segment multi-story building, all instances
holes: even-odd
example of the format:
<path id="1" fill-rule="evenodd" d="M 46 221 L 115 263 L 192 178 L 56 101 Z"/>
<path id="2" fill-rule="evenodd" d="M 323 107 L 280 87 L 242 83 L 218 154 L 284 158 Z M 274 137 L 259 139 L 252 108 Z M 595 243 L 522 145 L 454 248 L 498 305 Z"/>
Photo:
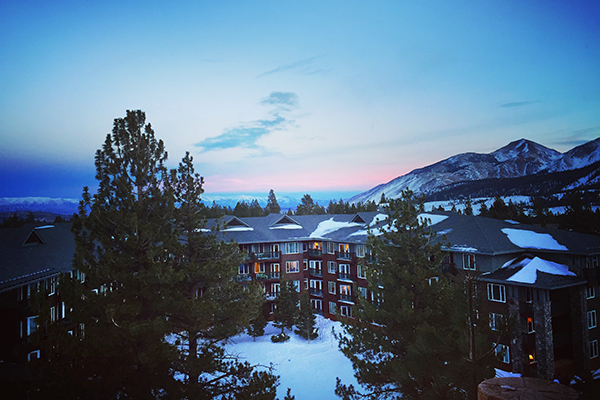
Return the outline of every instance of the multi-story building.
<path id="1" fill-rule="evenodd" d="M 488 313 L 490 325 L 495 330 L 499 319 L 515 321 L 510 335 L 498 343 L 497 351 L 503 355 L 500 369 L 547 378 L 570 375 L 599 368 L 598 345 L 600 330 L 597 326 L 596 312 L 600 305 L 598 291 L 598 260 L 600 256 L 600 237 L 519 224 L 515 222 L 434 211 L 425 214 L 447 253 L 442 269 L 446 272 L 461 275 L 469 274 L 478 277 L 482 291 L 487 297 L 483 312 Z M 291 216 L 274 214 L 264 217 L 249 218 L 225 217 L 217 234 L 222 240 L 235 240 L 247 254 L 247 261 L 239 266 L 238 281 L 243 282 L 255 281 L 262 284 L 268 301 L 275 300 L 282 274 L 294 282 L 299 291 L 309 291 L 313 309 L 333 320 L 339 315 L 351 318 L 357 295 L 368 297 L 365 268 L 369 256 L 365 241 L 370 230 L 374 234 L 387 223 L 385 214 L 367 212 L 354 215 L 319 215 Z"/>

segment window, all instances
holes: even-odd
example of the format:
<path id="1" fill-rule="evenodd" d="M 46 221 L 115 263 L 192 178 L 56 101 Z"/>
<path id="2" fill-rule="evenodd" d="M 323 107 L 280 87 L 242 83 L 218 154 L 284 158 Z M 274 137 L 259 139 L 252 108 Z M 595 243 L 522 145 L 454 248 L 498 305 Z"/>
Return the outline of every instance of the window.
<path id="1" fill-rule="evenodd" d="M 493 301 L 506 303 L 506 298 L 505 287 L 504 285 L 488 283 L 487 285 L 488 299 L 488 300 Z"/>
<path id="2" fill-rule="evenodd" d="M 300 272 L 299 263 L 299 261 L 286 261 L 286 273 L 296 273 Z"/>
<path id="3" fill-rule="evenodd" d="M 357 245 L 356 246 L 356 256 L 361 258 L 365 257 L 366 251 L 366 246 L 364 245 L 359 245 L 361 244 Z"/>
<path id="4" fill-rule="evenodd" d="M 350 295 L 351 293 L 351 285 L 346 285 L 340 284 L 340 294 L 346 295 Z"/>
<path id="5" fill-rule="evenodd" d="M 311 294 L 321 294 L 322 292 L 322 285 L 323 281 L 321 280 L 310 280 L 310 284 Z"/>
<path id="6" fill-rule="evenodd" d="M 311 299 L 311 305 L 314 310 L 322 311 L 322 300 L 318 299 Z"/>
<path id="7" fill-rule="evenodd" d="M 250 268 L 248 264 L 243 264 L 239 265 L 239 274 L 242 275 L 246 275 L 250 273 Z"/>
<path id="8" fill-rule="evenodd" d="M 39 359 L 40 357 L 40 350 L 34 350 L 36 351 L 32 351 L 27 354 L 27 360 L 30 361 L 34 360 L 35 359 Z"/>
<path id="9" fill-rule="evenodd" d="M 463 254 L 463 268 L 466 270 L 476 270 L 475 255 L 475 254 L 470 253 L 467 253 Z"/>
<path id="10" fill-rule="evenodd" d="M 532 303 L 533 299 L 533 288 L 529 287 L 527 287 L 526 290 L 526 302 L 528 303 Z"/>
<path id="11" fill-rule="evenodd" d="M 350 245 L 348 244 L 344 244 L 340 243 L 339 246 L 339 252 L 342 253 L 348 253 L 350 250 Z"/>
<path id="12" fill-rule="evenodd" d="M 365 298 L 366 300 L 367 296 L 367 288 L 365 287 L 358 287 L 358 291 L 361 297 Z"/>
<path id="13" fill-rule="evenodd" d="M 489 313 L 489 323 L 490 329 L 495 330 L 493 331 L 498 331 L 502 329 L 504 322 L 504 315 L 497 313 L 492 313 Z"/>
<path id="14" fill-rule="evenodd" d="M 300 253 L 299 243 L 297 242 L 287 242 L 283 244 L 283 254 L 296 254 Z"/>
<path id="15" fill-rule="evenodd" d="M 49 280 L 48 295 L 54 295 L 56 291 L 57 283 L 57 277 L 51 277 Z"/>
<path id="16" fill-rule="evenodd" d="M 57 319 L 57 308 L 55 306 L 51 306 L 50 309 L 50 320 L 51 322 L 55 322 Z"/>
<path id="17" fill-rule="evenodd" d="M 37 321 L 36 323 L 37 316 L 31 316 L 33 317 L 28 317 L 26 320 L 26 336 L 29 336 L 34 333 L 37 329 Z"/>
<path id="18" fill-rule="evenodd" d="M 309 280 L 310 279 L 306 278 L 304 280 L 304 288 L 307 289 L 309 288 Z"/>
<path id="19" fill-rule="evenodd" d="M 340 314 L 345 317 L 352 317 L 352 310 L 351 306 L 340 306 Z"/>
<path id="20" fill-rule="evenodd" d="M 308 261 L 307 259 L 303 259 L 303 270 L 308 270 Z"/>
<path id="21" fill-rule="evenodd" d="M 533 333 L 535 332 L 535 328 L 534 324 L 533 317 L 527 317 L 526 325 L 527 331 L 527 333 Z"/>
<path id="22" fill-rule="evenodd" d="M 366 267 L 361 265 L 357 265 L 357 277 L 361 279 L 365 279 L 367 278 Z"/>
<path id="23" fill-rule="evenodd" d="M 339 279 L 347 280 L 351 280 L 350 268 L 350 264 L 339 264 Z"/>
<path id="24" fill-rule="evenodd" d="M 294 286 L 296 291 L 299 292 L 300 292 L 300 280 L 293 280 L 292 282 Z"/>
<path id="25" fill-rule="evenodd" d="M 528 353 L 528 359 L 530 364 L 532 364 L 536 363 L 536 358 L 535 349 L 531 349 Z"/>
<path id="26" fill-rule="evenodd" d="M 254 266 L 255 272 L 256 274 L 261 273 L 265 273 L 265 263 L 261 262 L 261 263 L 256 262 Z"/>
<path id="27" fill-rule="evenodd" d="M 586 289 L 587 295 L 587 299 L 595 298 L 595 286 L 588 286 Z"/>
<path id="28" fill-rule="evenodd" d="M 333 242 L 327 242 L 327 253 L 331 254 L 335 254 L 335 243 Z"/>
<path id="29" fill-rule="evenodd" d="M 332 274 L 335 274 L 337 271 L 337 265 L 335 261 L 329 261 L 328 264 L 328 272 Z"/>
<path id="30" fill-rule="evenodd" d="M 336 312 L 336 303 L 330 301 L 329 304 L 329 313 L 331 314 L 335 314 Z"/>
<path id="31" fill-rule="evenodd" d="M 495 353 L 498 358 L 503 362 L 507 364 L 510 364 L 510 355 L 508 346 L 501 344 L 495 344 Z"/>
<path id="32" fill-rule="evenodd" d="M 598 348 L 598 340 L 594 340 L 590 342 L 590 358 L 594 358 L 598 357 L 599 353 Z"/>
<path id="33" fill-rule="evenodd" d="M 271 272 L 272 278 L 279 278 L 280 274 L 280 264 L 278 263 L 275 263 L 271 264 Z"/>
<path id="34" fill-rule="evenodd" d="M 597 325 L 597 321 L 596 310 L 591 310 L 593 311 L 588 311 L 587 315 L 588 325 L 588 329 L 591 329 L 596 327 Z"/>
<path id="35" fill-rule="evenodd" d="M 439 277 L 435 276 L 433 277 L 428 279 L 429 286 L 431 286 L 435 281 L 435 283 L 439 282 Z"/>
<path id="36" fill-rule="evenodd" d="M 331 294 L 336 294 L 336 283 L 331 281 L 329 281 L 328 284 L 328 292 Z"/>
<path id="37" fill-rule="evenodd" d="M 322 261 L 318 260 L 310 260 L 310 273 L 313 274 L 317 275 L 322 276 Z"/>
<path id="38" fill-rule="evenodd" d="M 277 296 L 280 291 L 280 283 L 272 283 L 271 286 L 271 292 L 270 292 L 272 296 Z"/>
<path id="39" fill-rule="evenodd" d="M 313 242 L 312 247 L 313 250 L 316 250 L 321 251 L 322 249 L 322 242 Z"/>

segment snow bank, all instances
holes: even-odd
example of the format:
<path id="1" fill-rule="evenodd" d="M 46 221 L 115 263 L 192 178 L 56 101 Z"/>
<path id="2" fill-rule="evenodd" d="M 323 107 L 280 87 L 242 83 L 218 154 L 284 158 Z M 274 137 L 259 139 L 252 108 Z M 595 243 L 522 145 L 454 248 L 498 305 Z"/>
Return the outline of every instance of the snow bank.
<path id="1" fill-rule="evenodd" d="M 525 230 L 508 228 L 504 228 L 500 230 L 506 234 L 509 240 L 518 247 L 525 248 L 568 251 L 567 247 L 558 243 L 550 234 L 536 232 Z"/>
<path id="2" fill-rule="evenodd" d="M 336 381 L 336 377 L 340 377 L 344 384 L 352 384 L 358 387 L 357 381 L 354 377 L 351 362 L 338 350 L 338 342 L 332 334 L 332 327 L 337 333 L 341 332 L 341 324 L 326 319 L 321 316 L 317 316 L 316 324 L 319 330 L 319 337 L 313 341 L 307 341 L 294 334 L 288 333 L 292 337 L 289 341 L 281 343 L 272 343 L 269 336 L 281 332 L 270 323 L 265 330 L 265 335 L 254 340 L 247 334 L 236 335 L 226 347 L 227 351 L 253 364 L 260 364 L 266 366 L 273 365 L 275 374 L 280 376 L 280 385 L 278 389 L 278 398 L 284 397 L 288 387 L 297 400 L 340 400 L 334 393 Z"/>
<path id="3" fill-rule="evenodd" d="M 336 231 L 343 228 L 355 227 L 359 227 L 364 225 L 360 223 L 346 222 L 334 221 L 333 217 L 329 219 L 321 222 L 320 222 L 315 230 L 308 236 L 311 238 L 319 238 L 323 237 L 328 234 Z"/>
<path id="4" fill-rule="evenodd" d="M 424 219 L 429 219 L 429 225 L 427 226 L 431 226 L 441 222 L 448 218 L 448 216 L 444 215 L 433 214 L 425 213 L 421 213 L 423 214 L 419 214 L 417 218 L 419 219 L 421 224 L 425 223 L 424 222 Z"/>
<path id="5" fill-rule="evenodd" d="M 509 281 L 530 284 L 534 284 L 537 279 L 537 272 L 539 271 L 554 275 L 571 276 L 576 276 L 576 274 L 570 271 L 567 266 L 536 257 L 532 259 L 526 259 L 511 267 L 511 269 L 522 265 L 522 269 L 506 280 Z"/>
<path id="6" fill-rule="evenodd" d="M 508 372 L 497 368 L 495 368 L 495 376 L 496 378 L 515 377 L 521 377 L 521 374 L 519 373 Z"/>

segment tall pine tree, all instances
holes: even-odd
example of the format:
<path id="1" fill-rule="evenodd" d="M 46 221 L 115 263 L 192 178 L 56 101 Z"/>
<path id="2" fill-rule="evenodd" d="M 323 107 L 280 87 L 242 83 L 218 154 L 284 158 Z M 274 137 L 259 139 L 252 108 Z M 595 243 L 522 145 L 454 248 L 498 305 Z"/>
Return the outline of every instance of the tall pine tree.
<path id="1" fill-rule="evenodd" d="M 239 257 L 236 245 L 215 242 L 214 237 L 200 235 L 199 201 L 202 190 L 202 179 L 194 172 L 191 158 L 187 154 L 177 170 L 169 172 L 165 166 L 167 155 L 162 141 L 156 138 L 142 111 L 127 111 L 126 117 L 115 119 L 113 129 L 95 156 L 96 177 L 99 182 L 97 193 L 93 197 L 85 187 L 78 216 L 73 225 L 76 241 L 75 268 L 85 274 L 85 282 L 64 278 L 58 288 L 70 311 L 66 320 L 70 325 L 55 324 L 38 332 L 43 358 L 39 365 L 42 379 L 36 382 L 39 398 L 113 399 L 118 398 L 152 399 L 161 398 L 214 398 L 220 396 L 274 398 L 277 378 L 266 372 L 258 373 L 249 365 L 227 357 L 217 341 L 243 330 L 258 298 L 252 290 L 246 292 L 232 282 Z M 183 373 L 187 379 L 178 379 L 178 373 Z"/>
<path id="2" fill-rule="evenodd" d="M 270 214 L 271 213 L 280 213 L 281 209 L 279 205 L 273 189 L 272 188 L 269 192 L 267 205 L 266 205 L 264 210 L 266 215 Z"/>
<path id="3" fill-rule="evenodd" d="M 342 321 L 346 334 L 340 336 L 340 348 L 353 364 L 357 378 L 370 398 L 443 399 L 462 399 L 477 388 L 472 386 L 474 370 L 479 370 L 483 376 L 491 371 L 490 365 L 494 360 L 492 350 L 482 356 L 470 355 L 469 316 L 463 283 L 440 273 L 442 254 L 440 244 L 432 244 L 436 234 L 428 228 L 428 221 L 419 216 L 423 211 L 423 201 L 415 199 L 411 191 L 403 191 L 401 199 L 389 200 L 388 227 L 369 237 L 368 242 L 376 261 L 368 267 L 368 288 L 372 295 L 369 299 L 361 297 L 354 318 Z M 339 381 L 335 392 L 345 399 L 363 398 L 357 389 Z"/>

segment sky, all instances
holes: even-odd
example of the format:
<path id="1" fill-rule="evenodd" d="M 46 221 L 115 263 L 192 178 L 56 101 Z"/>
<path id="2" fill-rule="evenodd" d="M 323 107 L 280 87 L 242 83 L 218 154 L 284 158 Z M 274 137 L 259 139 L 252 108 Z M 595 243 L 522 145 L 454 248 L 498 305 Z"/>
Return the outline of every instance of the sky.
<path id="1" fill-rule="evenodd" d="M 523 137 L 562 152 L 600 136 L 600 2 L 594 1 L 368 1 L 104 1 L 100 2 L 3 0 L 0 7 L 0 197 L 44 196 L 78 198 L 84 185 L 95 188 L 93 156 L 111 130 L 114 119 L 141 108 L 169 153 L 169 165 L 175 167 L 188 150 L 193 156 L 197 172 L 204 176 L 206 193 L 302 193 L 329 193 L 332 198 L 349 197 L 419 168 L 463 152 L 488 153 Z"/>

